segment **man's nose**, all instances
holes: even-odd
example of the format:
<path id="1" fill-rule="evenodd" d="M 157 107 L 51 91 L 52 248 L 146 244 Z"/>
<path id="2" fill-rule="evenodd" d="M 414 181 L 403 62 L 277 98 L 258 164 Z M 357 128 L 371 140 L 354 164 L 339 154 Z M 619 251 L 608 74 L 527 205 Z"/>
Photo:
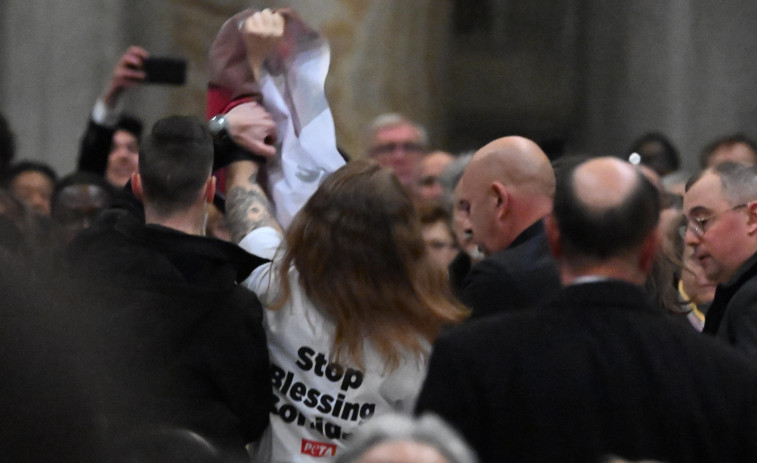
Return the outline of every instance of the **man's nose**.
<path id="1" fill-rule="evenodd" d="M 684 234 L 684 244 L 691 246 L 696 246 L 702 239 L 695 233 L 691 227 L 686 227 Z"/>

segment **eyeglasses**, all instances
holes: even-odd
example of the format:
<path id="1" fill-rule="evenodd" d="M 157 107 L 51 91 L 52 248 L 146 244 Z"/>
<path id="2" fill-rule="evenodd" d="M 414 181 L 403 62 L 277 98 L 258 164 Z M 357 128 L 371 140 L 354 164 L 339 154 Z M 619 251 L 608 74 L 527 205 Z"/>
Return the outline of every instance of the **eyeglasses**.
<path id="1" fill-rule="evenodd" d="M 427 187 L 431 187 L 441 183 L 438 176 L 424 176 L 419 179 L 418 184 L 420 186 Z"/>
<path id="2" fill-rule="evenodd" d="M 373 156 L 390 154 L 394 152 L 399 149 L 405 152 L 414 153 L 419 153 L 425 151 L 425 147 L 421 144 L 410 142 L 396 143 L 392 142 L 376 146 L 371 149 L 371 153 Z"/>
<path id="3" fill-rule="evenodd" d="M 683 223 L 679 228 L 679 233 L 684 239 L 688 229 L 690 229 L 697 238 L 702 238 L 707 230 L 707 225 L 715 221 L 717 217 L 724 213 L 736 210 L 743 207 L 747 207 L 749 203 L 743 203 L 735 206 L 731 208 L 714 214 L 705 218 L 689 218 L 685 216 L 683 218 Z"/>
<path id="4" fill-rule="evenodd" d="M 457 250 L 458 246 L 454 242 L 450 242 L 439 240 L 427 240 L 426 245 L 432 250 L 437 251 L 441 251 L 447 249 L 453 250 Z"/>

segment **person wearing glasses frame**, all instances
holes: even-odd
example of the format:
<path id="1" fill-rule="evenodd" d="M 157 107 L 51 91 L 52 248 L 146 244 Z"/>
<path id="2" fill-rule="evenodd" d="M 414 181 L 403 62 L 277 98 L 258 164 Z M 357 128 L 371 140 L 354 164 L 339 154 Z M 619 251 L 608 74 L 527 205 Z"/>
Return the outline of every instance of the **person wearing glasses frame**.
<path id="1" fill-rule="evenodd" d="M 731 162 L 723 162 L 696 175 L 687 182 L 683 203 L 684 219 L 680 229 L 685 243 L 693 248 L 693 257 L 702 267 L 707 277 L 718 284 L 714 299 L 707 314 L 703 331 L 725 341 L 753 358 L 757 358 L 757 168 Z"/>
<path id="2" fill-rule="evenodd" d="M 403 185 L 411 192 L 416 188 L 419 175 L 420 165 L 428 151 L 428 136 L 424 127 L 401 114 L 395 113 L 387 113 L 377 117 L 370 123 L 367 136 L 368 156 L 376 161 L 383 167 L 387 167 L 393 171 Z"/>

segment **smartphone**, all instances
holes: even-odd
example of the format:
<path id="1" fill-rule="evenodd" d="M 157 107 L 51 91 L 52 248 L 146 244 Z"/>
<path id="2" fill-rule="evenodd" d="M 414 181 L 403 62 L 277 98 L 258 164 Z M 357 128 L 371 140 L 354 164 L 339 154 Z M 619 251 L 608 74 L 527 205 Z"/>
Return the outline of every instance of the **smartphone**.
<path id="1" fill-rule="evenodd" d="M 145 80 L 146 83 L 162 84 L 181 85 L 185 84 L 186 80 L 187 64 L 187 59 L 171 57 L 149 57 L 143 60 L 143 68 L 146 75 Z"/>

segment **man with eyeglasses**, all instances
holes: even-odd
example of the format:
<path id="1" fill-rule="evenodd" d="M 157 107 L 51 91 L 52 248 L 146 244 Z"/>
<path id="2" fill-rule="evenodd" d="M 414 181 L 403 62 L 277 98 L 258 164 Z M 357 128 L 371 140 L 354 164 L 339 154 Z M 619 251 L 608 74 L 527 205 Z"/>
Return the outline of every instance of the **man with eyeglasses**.
<path id="1" fill-rule="evenodd" d="M 435 341 L 426 378 L 415 408 L 417 413 L 433 412 L 456 428 L 477 452 L 481 462 L 606 462 L 608 454 L 636 460 L 652 459 L 669 462 L 753 462 L 757 453 L 757 401 L 753 400 L 757 382 L 756 366 L 729 347 L 672 320 L 652 302 L 643 286 L 650 274 L 659 245 L 660 191 L 633 166 L 617 158 L 601 157 L 577 163 L 566 159 L 557 170 L 554 206 L 544 221 L 550 248 L 557 261 L 564 287 L 553 297 L 527 310 L 510 312 L 456 326 L 443 333 Z"/>
<path id="2" fill-rule="evenodd" d="M 368 137 L 368 155 L 379 163 L 382 167 L 386 167 L 392 170 L 403 185 L 407 187 L 410 192 L 414 191 L 419 174 L 419 166 L 427 151 L 428 139 L 426 130 L 420 125 L 400 114 L 394 113 L 389 113 L 378 116 L 370 125 Z"/>
<path id="3" fill-rule="evenodd" d="M 712 304 L 707 313 L 703 332 L 713 335 L 736 347 L 753 358 L 757 357 L 757 169 L 732 162 L 724 162 L 705 170 L 693 177 L 687 182 L 684 200 L 684 223 L 681 228 L 685 243 L 693 248 L 693 258 L 699 262 L 708 278 L 719 284 Z"/>

